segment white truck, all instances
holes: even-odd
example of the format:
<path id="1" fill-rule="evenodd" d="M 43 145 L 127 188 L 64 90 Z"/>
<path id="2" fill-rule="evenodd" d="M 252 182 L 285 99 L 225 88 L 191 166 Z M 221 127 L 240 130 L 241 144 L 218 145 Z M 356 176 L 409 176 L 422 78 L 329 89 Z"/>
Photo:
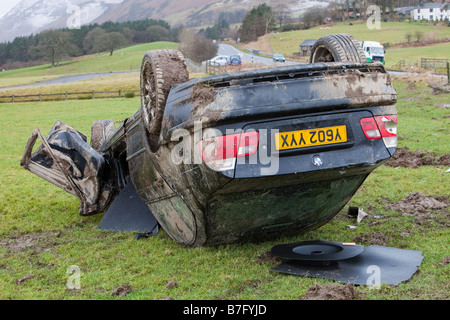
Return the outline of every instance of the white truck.
<path id="1" fill-rule="evenodd" d="M 385 63 L 385 50 L 383 46 L 383 45 L 378 42 L 372 41 L 362 41 L 361 44 L 367 60 L 367 62 L 377 61 L 381 61 L 384 65 Z"/>

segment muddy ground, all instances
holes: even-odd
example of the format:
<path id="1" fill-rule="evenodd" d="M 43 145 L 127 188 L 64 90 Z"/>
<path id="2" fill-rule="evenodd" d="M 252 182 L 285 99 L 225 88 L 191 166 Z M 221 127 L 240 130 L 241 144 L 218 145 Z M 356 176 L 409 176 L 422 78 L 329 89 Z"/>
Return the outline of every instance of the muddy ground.
<path id="1" fill-rule="evenodd" d="M 385 223 L 386 219 L 407 216 L 414 218 L 412 223 L 423 230 L 432 225 L 439 228 L 446 228 L 450 227 L 450 214 L 449 210 L 450 204 L 450 198 L 445 196 L 438 196 L 434 197 L 418 192 L 412 192 L 401 200 L 393 202 L 388 199 L 384 199 L 377 201 L 379 206 L 383 206 L 388 210 L 394 210 L 398 212 L 398 215 L 381 215 L 375 216 L 369 213 L 373 210 L 373 205 L 367 207 L 368 217 L 363 220 L 370 227 L 380 225 Z M 357 235 L 352 241 L 356 243 L 366 245 L 371 245 L 388 246 L 393 237 L 380 231 L 373 231 L 375 232 Z M 411 230 L 400 230 L 402 238 L 410 235 L 415 232 Z M 350 217 L 354 219 L 356 217 Z"/>
<path id="2" fill-rule="evenodd" d="M 435 198 L 431 196 L 428 196 L 420 192 L 413 192 L 406 197 L 388 206 L 388 208 L 401 212 L 405 214 L 416 215 L 426 213 L 431 211 L 429 210 L 437 210 L 447 208 L 449 205 L 444 201 L 448 201 L 448 199 L 442 198 Z"/>
<path id="3" fill-rule="evenodd" d="M 127 295 L 132 292 L 132 287 L 126 284 L 127 285 L 121 285 L 118 287 L 112 290 L 111 293 L 112 296 L 116 296 L 123 297 Z"/>
<path id="4" fill-rule="evenodd" d="M 362 243 L 371 245 L 386 246 L 387 246 L 389 241 L 392 238 L 382 232 L 377 231 L 372 233 L 367 234 L 359 235 L 354 238 L 354 242 L 359 244 Z"/>
<path id="5" fill-rule="evenodd" d="M 357 292 L 354 286 L 350 284 L 345 285 L 333 284 L 328 284 L 321 286 L 316 284 L 310 287 L 307 291 L 305 295 L 298 300 L 351 300 L 357 297 Z"/>
<path id="6" fill-rule="evenodd" d="M 389 159 L 383 164 L 394 167 L 417 168 L 424 165 L 431 165 L 443 167 L 447 167 L 450 166 L 450 154 L 439 156 L 434 153 L 429 151 L 423 150 L 412 151 L 407 148 L 397 148 L 396 153 Z"/>
<path id="7" fill-rule="evenodd" d="M 450 84 L 433 83 L 429 83 L 428 85 L 432 90 L 432 94 L 446 94 L 450 93 Z"/>
<path id="8" fill-rule="evenodd" d="M 61 236 L 61 232 L 43 232 L 41 233 L 33 233 L 14 236 L 7 239 L 0 239 L 0 245 L 6 248 L 9 252 L 16 253 L 31 249 L 39 253 L 50 250 L 57 245 L 58 241 L 56 240 Z"/>

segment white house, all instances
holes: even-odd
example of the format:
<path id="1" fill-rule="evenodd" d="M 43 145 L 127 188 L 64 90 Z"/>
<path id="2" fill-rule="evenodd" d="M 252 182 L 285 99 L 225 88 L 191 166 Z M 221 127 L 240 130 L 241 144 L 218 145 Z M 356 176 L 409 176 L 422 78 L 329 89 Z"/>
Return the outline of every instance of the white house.
<path id="1" fill-rule="evenodd" d="M 414 8 L 411 12 L 411 16 L 413 20 L 420 20 L 439 21 L 443 21 L 447 19 L 450 20 L 450 9 L 448 3 L 442 2 L 444 3 L 438 3 L 435 2 L 431 3 L 424 3 Z"/>

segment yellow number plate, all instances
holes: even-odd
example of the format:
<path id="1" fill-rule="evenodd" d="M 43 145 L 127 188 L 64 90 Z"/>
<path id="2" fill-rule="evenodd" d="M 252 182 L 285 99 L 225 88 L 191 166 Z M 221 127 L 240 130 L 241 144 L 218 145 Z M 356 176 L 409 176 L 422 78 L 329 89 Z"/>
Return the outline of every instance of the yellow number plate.
<path id="1" fill-rule="evenodd" d="M 337 126 L 303 130 L 284 132 L 275 134 L 276 150 L 283 150 L 315 146 L 333 144 L 345 142 L 347 141 L 347 132 L 345 124 L 340 126 Z"/>

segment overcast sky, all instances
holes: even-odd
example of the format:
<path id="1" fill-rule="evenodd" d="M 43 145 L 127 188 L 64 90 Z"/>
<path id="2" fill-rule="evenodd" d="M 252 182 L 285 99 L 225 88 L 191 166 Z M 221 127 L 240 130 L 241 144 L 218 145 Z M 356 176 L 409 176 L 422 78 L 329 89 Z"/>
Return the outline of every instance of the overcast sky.
<path id="1" fill-rule="evenodd" d="M 22 0 L 0 0 L 0 18 L 4 16 L 9 10 L 21 1 Z"/>

